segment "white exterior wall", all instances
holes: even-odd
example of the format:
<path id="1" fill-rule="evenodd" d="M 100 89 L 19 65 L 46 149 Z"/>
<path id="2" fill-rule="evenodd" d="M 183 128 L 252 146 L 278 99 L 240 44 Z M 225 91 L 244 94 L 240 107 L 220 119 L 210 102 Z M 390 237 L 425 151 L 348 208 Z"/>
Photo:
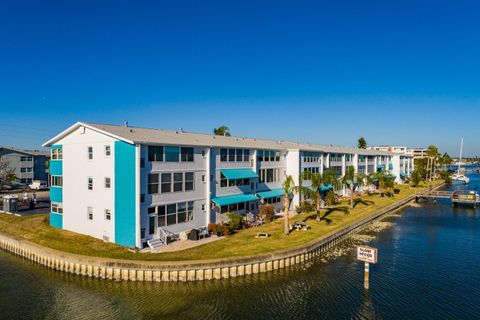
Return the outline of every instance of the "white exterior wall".
<path id="1" fill-rule="evenodd" d="M 300 172 L 300 151 L 298 150 L 289 150 L 286 159 L 287 168 L 286 169 L 286 174 L 292 176 L 296 186 L 300 185 L 299 184 Z M 300 201 L 299 200 L 299 195 L 295 194 L 291 202 L 291 204 L 290 209 L 294 208 L 299 205 Z"/>
<path id="2" fill-rule="evenodd" d="M 101 239 L 106 235 L 111 243 L 115 241 L 115 227 L 114 197 L 115 193 L 114 172 L 114 147 L 115 139 L 86 128 L 83 134 L 84 129 L 80 128 L 56 143 L 63 145 L 63 229 L 92 236 Z M 107 190 L 104 186 L 104 177 L 111 177 L 111 188 Z M 93 220 L 87 220 L 87 209 L 90 205 L 93 209 Z M 88 160 L 87 146 L 93 146 L 93 160 Z M 111 157 L 106 157 L 104 152 L 105 145 L 111 145 Z M 93 191 L 87 190 L 88 177 L 93 177 Z M 104 212 L 106 208 L 111 210 L 111 220 L 106 220 Z"/>

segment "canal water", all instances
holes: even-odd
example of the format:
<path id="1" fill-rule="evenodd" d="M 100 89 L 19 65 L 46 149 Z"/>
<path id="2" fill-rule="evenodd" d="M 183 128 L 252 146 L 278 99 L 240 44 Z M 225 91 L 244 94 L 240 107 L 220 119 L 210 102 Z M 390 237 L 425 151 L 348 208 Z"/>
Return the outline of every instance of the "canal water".
<path id="1" fill-rule="evenodd" d="M 480 319 L 480 209 L 453 208 L 443 200 L 438 203 L 404 209 L 399 217 L 390 218 L 392 227 L 375 234 L 376 238 L 368 244 L 379 248 L 379 263 L 371 267 L 369 292 L 363 290 L 363 265 L 353 259 L 353 250 L 348 249 L 346 254 L 328 262 L 317 261 L 308 265 L 286 270 L 244 278 L 194 283 L 143 283 L 103 281 L 55 272 L 4 252 L 0 251 L 0 319 Z M 480 184 L 480 175 L 471 174 L 471 189 Z M 465 188 L 460 185 L 449 188 Z"/>

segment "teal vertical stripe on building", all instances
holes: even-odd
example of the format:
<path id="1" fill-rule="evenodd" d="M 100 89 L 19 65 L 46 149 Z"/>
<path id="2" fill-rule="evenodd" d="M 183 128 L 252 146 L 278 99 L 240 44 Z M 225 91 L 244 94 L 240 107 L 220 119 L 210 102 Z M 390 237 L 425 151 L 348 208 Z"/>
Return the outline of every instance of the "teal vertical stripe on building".
<path id="1" fill-rule="evenodd" d="M 50 201 L 55 202 L 63 202 L 63 188 L 59 187 L 50 187 Z"/>
<path id="2" fill-rule="evenodd" d="M 129 144 L 122 141 L 116 141 L 114 149 L 115 161 L 115 176 L 114 180 L 115 190 L 115 209 L 114 213 L 115 227 L 115 243 L 129 247 L 135 247 L 136 243 L 136 154 L 135 145 Z"/>
<path id="3" fill-rule="evenodd" d="M 63 176 L 63 160 L 51 160 L 49 170 L 50 175 Z M 50 187 L 50 202 L 63 202 L 63 187 Z M 62 229 L 63 227 L 63 216 L 55 213 L 50 213 L 50 225 L 57 228 Z M 62 145 L 54 145 L 50 147 L 53 149 L 58 149 L 62 148 Z"/>
<path id="4" fill-rule="evenodd" d="M 63 175 L 63 161 L 59 160 L 51 160 L 49 169 L 50 175 Z"/>
<path id="5" fill-rule="evenodd" d="M 55 213 L 51 212 L 50 215 L 50 225 L 57 228 L 62 229 L 63 227 L 63 216 L 60 214 Z"/>

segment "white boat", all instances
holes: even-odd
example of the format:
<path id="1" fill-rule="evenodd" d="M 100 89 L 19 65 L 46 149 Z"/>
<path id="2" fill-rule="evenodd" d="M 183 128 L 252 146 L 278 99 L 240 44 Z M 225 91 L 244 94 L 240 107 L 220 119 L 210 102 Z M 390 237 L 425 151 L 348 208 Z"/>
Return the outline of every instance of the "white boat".
<path id="1" fill-rule="evenodd" d="M 465 183 L 463 184 L 468 184 L 470 180 L 465 174 L 465 169 L 461 168 L 462 161 L 463 145 L 463 137 L 461 140 L 460 155 L 458 163 L 458 168 L 457 172 L 452 175 L 452 181 L 459 181 Z"/>

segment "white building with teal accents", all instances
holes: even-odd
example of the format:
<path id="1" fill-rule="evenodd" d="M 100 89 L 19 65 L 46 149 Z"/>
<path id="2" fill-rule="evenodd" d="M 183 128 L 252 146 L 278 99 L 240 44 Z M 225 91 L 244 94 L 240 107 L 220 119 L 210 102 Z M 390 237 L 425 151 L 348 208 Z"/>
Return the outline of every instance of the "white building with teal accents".
<path id="1" fill-rule="evenodd" d="M 179 234 L 225 220 L 227 212 L 258 214 L 260 204 L 272 204 L 278 213 L 282 210 L 283 192 L 281 188 L 286 176 L 291 175 L 297 182 L 302 171 L 322 172 L 327 168 L 334 168 L 340 178 L 350 165 L 367 174 L 385 169 L 396 176 L 397 182 L 401 183 L 404 175 L 408 176 L 414 167 L 408 156 L 382 151 L 277 141 L 243 137 L 229 137 L 185 132 L 78 122 L 44 144 L 51 148 L 51 205 L 50 224 L 55 227 L 87 235 L 124 246 L 142 248 L 149 242 L 164 242 L 167 234 Z M 291 210 L 299 203 L 298 195 L 293 195 Z"/>

